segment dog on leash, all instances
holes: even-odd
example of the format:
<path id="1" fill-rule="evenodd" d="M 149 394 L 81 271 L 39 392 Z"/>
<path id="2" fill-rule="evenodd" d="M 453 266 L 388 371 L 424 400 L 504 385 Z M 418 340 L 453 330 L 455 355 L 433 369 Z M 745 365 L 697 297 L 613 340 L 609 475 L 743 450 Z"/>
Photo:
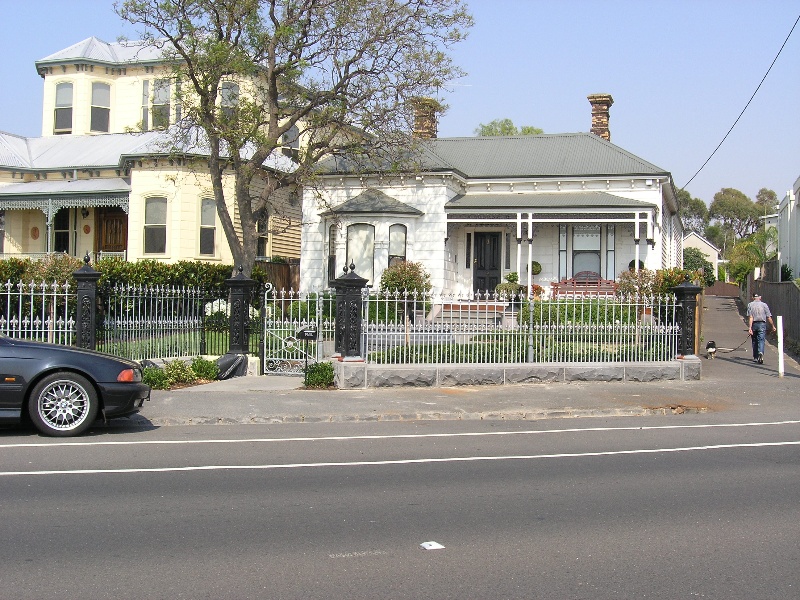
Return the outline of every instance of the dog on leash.
<path id="1" fill-rule="evenodd" d="M 712 340 L 707 342 L 706 347 L 706 359 L 714 359 L 717 351 L 716 343 Z"/>

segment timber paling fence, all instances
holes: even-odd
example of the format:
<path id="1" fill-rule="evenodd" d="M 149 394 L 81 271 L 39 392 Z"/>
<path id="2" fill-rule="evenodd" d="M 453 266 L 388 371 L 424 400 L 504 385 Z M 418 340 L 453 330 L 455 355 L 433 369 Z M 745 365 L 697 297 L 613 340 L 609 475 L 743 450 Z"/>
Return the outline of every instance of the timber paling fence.
<path id="1" fill-rule="evenodd" d="M 552 300 L 510 298 L 495 294 L 457 295 L 387 291 L 377 293 L 366 288 L 361 291 L 359 344 L 363 360 L 375 364 L 459 363 L 464 364 L 553 362 L 558 363 L 591 362 L 610 363 L 672 360 L 678 353 L 680 326 L 676 315 L 678 304 L 674 295 L 655 297 L 589 296 Z M 209 290 L 193 287 L 132 285 L 98 289 L 96 327 L 97 349 L 134 360 L 223 355 L 230 350 L 231 303 L 228 289 Z M 301 373 L 306 365 L 336 355 L 337 300 L 335 291 L 300 292 L 253 287 L 245 301 L 246 351 L 262 358 L 265 374 Z M 65 283 L 7 283 L 1 286 L 0 332 L 8 336 L 68 345 L 75 344 L 77 306 L 75 288 Z"/>

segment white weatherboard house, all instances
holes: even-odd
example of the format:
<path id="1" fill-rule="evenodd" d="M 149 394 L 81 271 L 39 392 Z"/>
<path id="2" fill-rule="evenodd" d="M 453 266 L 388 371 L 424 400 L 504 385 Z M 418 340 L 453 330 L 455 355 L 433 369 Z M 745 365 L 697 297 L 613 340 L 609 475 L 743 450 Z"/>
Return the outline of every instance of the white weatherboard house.
<path id="1" fill-rule="evenodd" d="M 0 131 L 0 215 L 4 211 L 5 229 L 0 231 L 0 250 L 4 256 L 36 255 L 47 252 L 64 252 L 81 258 L 86 252 L 120 254 L 131 260 L 145 258 L 168 262 L 183 260 L 232 263 L 232 255 L 217 217 L 203 144 L 187 144 L 178 155 L 172 151 L 168 128 L 182 119 L 170 67 L 160 58 L 161 50 L 138 42 L 110 43 L 92 37 L 35 62 L 44 85 L 41 137 L 29 138 Z M 287 195 L 279 212 L 260 222 L 259 256 L 299 257 L 300 200 Z M 237 212 L 233 199 L 234 173 L 228 170 L 224 177 L 230 213 L 237 225 Z M 288 157 L 278 154 L 266 168 L 291 170 L 292 164 Z M 229 81 L 228 98 L 236 97 L 239 85 Z"/>
<path id="2" fill-rule="evenodd" d="M 778 253 L 780 265 L 786 265 L 792 270 L 793 278 L 800 277 L 800 210 L 797 199 L 800 195 L 800 176 L 795 181 L 792 189 L 788 190 L 779 205 L 777 221 L 778 235 Z"/>
<path id="3" fill-rule="evenodd" d="M 491 290 L 509 273 L 517 272 L 521 284 L 535 283 L 544 286 L 587 270 L 611 281 L 630 268 L 663 269 L 682 265 L 682 232 L 671 174 L 609 142 L 608 109 L 613 101 L 609 95 L 591 95 L 593 132 L 510 137 L 436 138 L 434 114 L 417 114 L 417 130 L 428 133 L 419 152 L 420 169 L 404 176 L 377 172 L 357 175 L 331 161 L 322 182 L 323 203 L 307 191 L 303 205 L 301 287 L 304 291 L 324 288 L 350 264 L 376 288 L 384 269 L 396 260 L 420 261 L 430 273 L 434 291 L 455 293 Z M 541 264 L 541 273 L 533 277 L 530 267 L 532 260 Z"/>

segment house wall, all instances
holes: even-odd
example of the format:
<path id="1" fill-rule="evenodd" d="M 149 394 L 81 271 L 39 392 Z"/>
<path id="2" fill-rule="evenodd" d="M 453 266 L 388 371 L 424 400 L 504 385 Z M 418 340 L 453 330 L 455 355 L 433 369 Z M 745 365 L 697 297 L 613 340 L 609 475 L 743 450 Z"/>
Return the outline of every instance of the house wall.
<path id="1" fill-rule="evenodd" d="M 778 240 L 779 262 L 791 268 L 794 278 L 800 277 L 800 209 L 798 209 L 798 198 L 800 194 L 800 176 L 794 184 L 792 189 L 788 191 L 780 203 L 778 211 Z"/>
<path id="2" fill-rule="evenodd" d="M 101 82 L 110 85 L 111 105 L 109 120 L 109 133 L 122 133 L 129 130 L 138 130 L 142 117 L 142 108 L 143 80 L 151 81 L 150 92 L 152 96 L 152 81 L 158 78 L 166 77 L 169 73 L 164 67 L 156 68 L 155 72 L 147 73 L 144 67 L 131 66 L 124 68 L 125 74 L 117 73 L 120 69 L 95 65 L 80 65 L 81 71 L 77 65 L 71 64 L 63 66 L 54 66 L 51 74 L 45 75 L 43 92 L 42 117 L 42 136 L 54 135 L 55 101 L 56 87 L 59 83 L 68 82 L 73 83 L 72 116 L 72 135 L 90 134 L 91 96 L 93 82 Z M 174 115 L 174 101 L 171 109 Z"/>
<path id="3" fill-rule="evenodd" d="M 233 258 L 218 217 L 216 217 L 215 256 L 200 255 L 199 240 L 201 199 L 213 197 L 209 175 L 197 172 L 189 165 L 182 167 L 165 165 L 134 169 L 131 174 L 130 208 L 128 218 L 128 260 L 153 259 L 171 263 L 183 260 L 199 260 L 232 264 Z M 160 197 L 167 198 L 166 250 L 165 254 L 144 254 L 145 201 L 148 197 Z M 223 182 L 227 198 L 233 198 L 233 174 L 225 174 Z M 228 206 L 234 216 L 237 212 L 231 199 Z"/>
<path id="4" fill-rule="evenodd" d="M 328 244 L 328 227 L 338 222 L 336 274 L 342 274 L 346 255 L 346 227 L 351 224 L 364 223 L 375 225 L 374 279 L 370 284 L 377 287 L 382 272 L 388 265 L 389 226 L 400 223 L 407 227 L 406 259 L 410 261 L 423 262 L 430 275 L 433 287 L 438 290 L 448 289 L 455 276 L 455 252 L 446 244 L 447 230 L 443 198 L 449 199 L 457 194 L 456 186 L 447 182 L 426 182 L 405 178 L 390 182 L 374 180 L 334 183 L 324 190 L 326 200 L 322 203 L 311 190 L 305 192 L 303 203 L 303 215 L 301 261 L 301 291 L 319 289 L 327 286 Z M 401 214 L 320 216 L 371 187 L 375 187 L 397 200 L 422 211 L 422 216 Z"/>
<path id="5" fill-rule="evenodd" d="M 408 225 L 407 260 L 422 262 L 430 274 L 433 287 L 437 291 L 467 293 L 472 291 L 473 267 L 466 264 L 468 233 L 473 241 L 476 232 L 498 232 L 501 237 L 501 276 L 518 271 L 520 284 L 528 284 L 529 252 L 527 238 L 519 246 L 516 241 L 516 225 L 512 223 L 451 223 L 448 237 L 447 218 L 444 209 L 446 202 L 464 191 L 464 186 L 451 179 L 426 176 L 422 181 L 408 178 L 389 183 L 380 180 L 366 181 L 348 178 L 333 180 L 328 188 L 321 190 L 328 204 L 324 205 L 310 192 L 305 196 L 303 217 L 304 221 L 301 257 L 301 289 L 311 290 L 327 286 L 328 257 L 327 228 L 335 220 L 332 216 L 325 218 L 320 216 L 371 187 L 379 189 L 390 197 L 422 211 L 422 216 L 410 218 L 391 215 L 339 215 L 341 228 L 337 237 L 337 275 L 342 273 L 346 251 L 346 225 L 356 223 L 375 224 L 375 277 L 371 284 L 376 286 L 387 263 L 388 226 L 396 222 Z M 663 216 L 663 211 L 658 211 L 649 231 L 644 220 L 639 225 L 638 257 L 645 267 L 653 270 L 674 265 L 680 228 L 675 225 L 673 215 Z M 535 277 L 534 283 L 545 286 L 559 279 L 559 225 L 549 223 L 534 223 L 532 259 L 542 264 L 542 273 Z M 615 223 L 615 239 L 613 277 L 626 270 L 636 255 L 634 223 Z M 621 188 L 608 190 L 613 194 L 662 207 L 661 184 L 640 185 L 638 189 L 628 179 L 627 183 L 615 182 Z M 606 238 L 604 226 L 601 233 L 601 254 L 602 276 L 606 275 Z M 572 276 L 572 223 L 568 222 L 568 273 Z M 605 190 L 610 184 L 605 180 L 593 182 L 572 182 L 581 189 L 593 184 Z M 490 189 L 505 193 L 502 183 L 493 182 Z M 488 185 L 479 183 L 474 186 L 482 192 Z M 522 186 L 517 183 L 515 190 L 519 192 Z M 506 236 L 510 232 L 510 248 Z"/>

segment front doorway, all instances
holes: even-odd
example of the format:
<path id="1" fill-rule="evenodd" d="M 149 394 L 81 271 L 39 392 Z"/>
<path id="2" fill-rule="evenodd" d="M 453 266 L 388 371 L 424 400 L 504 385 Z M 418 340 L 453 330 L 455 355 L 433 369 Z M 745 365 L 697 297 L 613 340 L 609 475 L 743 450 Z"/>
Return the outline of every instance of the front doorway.
<path id="1" fill-rule="evenodd" d="M 496 286 L 500 283 L 501 275 L 501 233 L 474 232 L 473 287 L 474 292 L 494 292 Z"/>
<path id="2" fill-rule="evenodd" d="M 96 243 L 96 247 L 99 252 L 116 253 L 121 253 L 127 251 L 127 228 L 128 218 L 126 213 L 119 207 L 97 208 L 96 233 L 97 231 Z"/>

